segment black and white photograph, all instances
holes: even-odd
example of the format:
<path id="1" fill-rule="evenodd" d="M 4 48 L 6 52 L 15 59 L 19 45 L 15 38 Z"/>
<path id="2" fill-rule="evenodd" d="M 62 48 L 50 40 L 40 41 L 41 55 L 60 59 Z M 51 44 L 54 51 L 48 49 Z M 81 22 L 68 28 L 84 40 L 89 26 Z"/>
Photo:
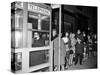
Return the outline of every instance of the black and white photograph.
<path id="1" fill-rule="evenodd" d="M 76 70 L 93 69 L 97 69 L 98 67 L 98 19 L 98 7 L 96 6 L 77 5 L 63 4 L 47 3 L 27 2 L 16 1 L 11 3 L 11 72 L 19 74 L 26 73 L 45 72 L 67 71 L 72 70 Z"/>

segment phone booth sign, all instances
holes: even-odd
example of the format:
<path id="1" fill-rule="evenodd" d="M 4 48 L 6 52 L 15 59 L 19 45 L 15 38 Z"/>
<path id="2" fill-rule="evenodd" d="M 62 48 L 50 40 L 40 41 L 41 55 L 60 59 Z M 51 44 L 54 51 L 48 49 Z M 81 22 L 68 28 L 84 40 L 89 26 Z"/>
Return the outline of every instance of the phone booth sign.
<path id="1" fill-rule="evenodd" d="M 47 15 L 50 15 L 50 11 L 46 9 L 42 8 L 32 4 L 28 4 L 28 10 L 39 13 Z"/>

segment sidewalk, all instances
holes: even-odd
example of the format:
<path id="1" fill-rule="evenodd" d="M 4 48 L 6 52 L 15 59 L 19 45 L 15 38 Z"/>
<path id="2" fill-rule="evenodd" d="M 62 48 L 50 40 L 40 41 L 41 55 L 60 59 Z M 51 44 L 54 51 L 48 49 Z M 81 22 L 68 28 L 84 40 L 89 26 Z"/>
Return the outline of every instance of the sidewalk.
<path id="1" fill-rule="evenodd" d="M 81 65 L 78 63 L 77 65 L 73 65 L 68 68 L 68 70 L 74 70 L 87 69 L 96 69 L 97 67 L 97 56 L 90 56 L 89 58 L 88 56 L 88 60 L 87 58 L 84 62 L 83 60 L 83 65 Z"/>

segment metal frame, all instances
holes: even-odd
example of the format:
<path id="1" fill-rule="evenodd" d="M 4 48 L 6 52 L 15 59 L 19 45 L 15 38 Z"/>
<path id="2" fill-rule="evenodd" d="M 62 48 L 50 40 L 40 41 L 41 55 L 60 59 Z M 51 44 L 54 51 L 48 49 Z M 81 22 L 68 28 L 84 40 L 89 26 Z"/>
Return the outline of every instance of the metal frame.
<path id="1" fill-rule="evenodd" d="M 60 72 L 60 45 L 61 33 L 61 23 L 62 19 L 60 18 L 62 18 L 61 9 L 62 11 L 61 6 L 60 4 L 59 11 L 59 65 L 58 69 Z"/>
<path id="2" fill-rule="evenodd" d="M 61 4 L 52 4 L 51 6 L 53 10 L 57 8 L 59 8 L 59 51 L 58 58 L 59 56 L 58 67 L 58 71 L 60 71 L 60 45 L 61 33 L 61 27 L 62 15 L 62 8 Z"/>

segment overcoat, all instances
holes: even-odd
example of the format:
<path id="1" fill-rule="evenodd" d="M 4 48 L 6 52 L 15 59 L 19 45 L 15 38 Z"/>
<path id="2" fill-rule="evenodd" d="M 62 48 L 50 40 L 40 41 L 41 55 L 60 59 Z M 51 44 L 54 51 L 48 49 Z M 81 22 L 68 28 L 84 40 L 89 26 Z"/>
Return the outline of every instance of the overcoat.
<path id="1" fill-rule="evenodd" d="M 54 65 L 58 65 L 59 63 L 59 47 L 60 49 L 60 65 L 61 65 L 65 64 L 65 60 L 66 52 L 66 48 L 64 44 L 64 42 L 60 37 L 60 48 L 59 45 L 59 37 L 56 37 L 53 41 L 54 46 L 53 44 L 54 54 Z"/>

